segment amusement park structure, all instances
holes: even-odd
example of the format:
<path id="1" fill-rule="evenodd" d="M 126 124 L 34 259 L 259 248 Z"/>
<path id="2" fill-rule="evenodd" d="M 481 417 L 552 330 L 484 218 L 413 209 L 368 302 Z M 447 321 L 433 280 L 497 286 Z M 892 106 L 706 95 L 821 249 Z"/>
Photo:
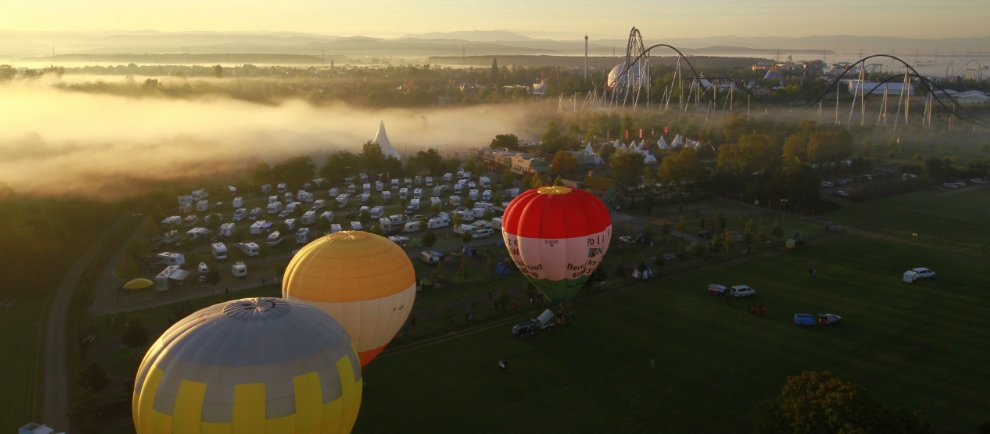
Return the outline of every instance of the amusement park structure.
<path id="1" fill-rule="evenodd" d="M 931 127 L 935 119 L 944 120 L 951 129 L 954 122 L 963 121 L 975 126 L 988 127 L 990 123 L 972 114 L 931 78 L 923 76 L 910 64 L 896 56 L 885 54 L 874 54 L 863 57 L 855 62 L 839 64 L 828 76 L 831 80 L 825 91 L 810 106 L 817 106 L 819 121 L 823 120 L 823 107 L 827 94 L 835 93 L 834 123 L 865 126 L 869 124 L 896 129 L 913 123 L 918 124 L 918 113 L 921 127 Z M 589 92 L 583 108 L 629 107 L 635 109 L 691 112 L 708 114 L 731 113 L 737 102 L 745 98 L 746 111 L 749 115 L 752 82 L 747 84 L 730 77 L 706 77 L 698 72 L 681 50 L 671 45 L 662 43 L 646 46 L 639 30 L 633 26 L 629 34 L 624 58 L 609 71 L 603 90 Z M 658 102 L 651 100 L 653 82 L 650 69 L 651 50 L 662 47 L 674 51 L 677 56 L 671 80 L 663 83 Z M 954 74 L 964 79 L 982 80 L 981 65 L 974 59 L 953 72 L 951 62 L 947 69 L 946 75 Z M 866 62 L 879 60 L 893 61 L 903 66 L 903 73 L 887 75 L 881 64 Z M 840 116 L 840 105 L 843 100 L 850 102 L 848 116 Z M 880 102 L 870 104 L 867 98 L 872 95 L 879 95 Z M 841 89 L 844 85 L 849 87 L 848 95 L 843 99 Z M 767 78 L 777 70 L 771 68 Z M 921 109 L 911 107 L 912 102 Z"/>

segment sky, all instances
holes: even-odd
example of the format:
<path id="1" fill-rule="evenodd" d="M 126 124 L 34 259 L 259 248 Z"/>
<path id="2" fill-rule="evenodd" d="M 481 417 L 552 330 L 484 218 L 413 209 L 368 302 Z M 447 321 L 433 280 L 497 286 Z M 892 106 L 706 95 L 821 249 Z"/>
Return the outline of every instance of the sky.
<path id="1" fill-rule="evenodd" d="M 573 38 L 587 33 L 593 39 L 622 38 L 633 25 L 651 38 L 725 36 L 773 36 L 796 37 L 822 35 L 891 36 L 922 38 L 981 37 L 990 35 L 990 0 L 703 0 L 681 1 L 638 0 L 230 0 L 3 0 L 0 4 L 0 31 L 121 31 L 144 30 L 177 31 L 285 31 L 347 36 L 399 37 L 405 34 L 469 30 L 506 30 L 549 39 Z"/>

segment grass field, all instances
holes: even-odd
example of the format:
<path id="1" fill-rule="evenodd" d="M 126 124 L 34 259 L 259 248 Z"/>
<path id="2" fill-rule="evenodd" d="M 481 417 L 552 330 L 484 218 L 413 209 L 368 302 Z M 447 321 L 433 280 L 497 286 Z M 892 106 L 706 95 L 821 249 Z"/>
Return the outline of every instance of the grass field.
<path id="1" fill-rule="evenodd" d="M 775 395 L 788 376 L 808 369 L 829 371 L 860 384 L 889 407 L 918 411 L 941 432 L 975 432 L 977 425 L 990 419 L 990 316 L 990 276 L 976 273 L 986 265 L 985 258 L 839 234 L 816 242 L 802 250 L 668 282 L 639 284 L 612 297 L 577 305 L 571 325 L 521 341 L 511 336 L 507 324 L 441 342 L 383 355 L 366 369 L 364 403 L 355 432 L 747 432 L 754 404 Z M 704 289 L 708 282 L 746 283 L 759 290 L 756 299 L 734 300 L 709 296 Z M 843 314 L 845 323 L 833 328 L 799 328 L 790 323 L 794 312 Z M 928 265 L 940 273 L 937 280 L 911 285 L 900 283 L 900 273 L 909 265 Z M 766 319 L 750 315 L 746 309 L 750 303 L 765 304 L 768 311 Z M 507 359 L 509 372 L 500 374 L 494 362 Z M 819 270 L 815 280 L 808 275 L 809 267 Z"/>
<path id="2" fill-rule="evenodd" d="M 972 250 L 976 251 L 990 245 L 990 187 L 971 187 L 963 190 L 925 191 L 858 203 L 850 203 L 845 208 L 822 216 L 833 220 L 837 223 L 878 232 L 909 241 L 912 233 L 919 233 L 919 242 Z"/>

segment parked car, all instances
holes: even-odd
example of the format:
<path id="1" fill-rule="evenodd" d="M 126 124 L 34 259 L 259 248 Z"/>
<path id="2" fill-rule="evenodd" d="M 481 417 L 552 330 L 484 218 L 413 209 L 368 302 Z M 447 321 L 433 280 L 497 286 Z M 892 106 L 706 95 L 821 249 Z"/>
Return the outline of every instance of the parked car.
<path id="1" fill-rule="evenodd" d="M 490 236 L 493 234 L 493 230 L 490 228 L 483 228 L 479 229 L 475 229 L 472 233 L 472 237 L 475 238 L 482 238 Z"/>
<path id="2" fill-rule="evenodd" d="M 746 285 L 735 285 L 730 288 L 730 295 L 737 298 L 742 297 L 746 297 L 754 295 L 756 291 L 752 288 Z"/>
<path id="3" fill-rule="evenodd" d="M 832 195 L 836 197 L 844 198 L 848 198 L 848 193 L 842 190 L 838 190 L 832 193 Z"/>
<path id="4" fill-rule="evenodd" d="M 540 330 L 553 330 L 555 324 L 554 319 L 554 315 L 548 308 L 535 318 L 534 318 L 515 324 L 512 328 L 512 334 L 521 337 L 525 337 L 533 334 Z"/>
<path id="5" fill-rule="evenodd" d="M 842 317 L 838 315 L 830 313 L 823 313 L 818 315 L 818 323 L 824 325 L 835 325 L 842 321 Z"/>

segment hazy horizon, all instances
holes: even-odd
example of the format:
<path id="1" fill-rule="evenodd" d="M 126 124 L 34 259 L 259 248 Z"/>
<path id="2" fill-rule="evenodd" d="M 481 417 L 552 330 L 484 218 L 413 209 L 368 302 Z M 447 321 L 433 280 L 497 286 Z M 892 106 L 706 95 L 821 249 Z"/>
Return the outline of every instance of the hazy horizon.
<path id="1" fill-rule="evenodd" d="M 990 6 L 979 0 L 950 0 L 934 2 L 920 0 L 856 2 L 848 0 L 829 2 L 766 0 L 751 1 L 741 4 L 724 0 L 703 0 L 682 4 L 662 4 L 645 0 L 624 0 L 616 2 L 546 0 L 538 3 L 517 1 L 493 2 L 469 1 L 453 5 L 446 1 L 432 0 L 412 3 L 384 1 L 322 3 L 296 0 L 278 3 L 262 0 L 233 0 L 202 2 L 190 0 L 177 0 L 166 3 L 50 0 L 11 0 L 5 7 L 0 30 L 69 32 L 90 31 L 198 31 L 297 32 L 341 36 L 395 37 L 420 33 L 483 30 L 499 30 L 569 39 L 587 34 L 594 39 L 621 38 L 633 25 L 655 38 L 693 38 L 719 36 L 758 37 L 799 37 L 835 35 L 901 37 L 926 39 L 987 36 L 985 24 L 990 18 Z M 265 23 L 265 28 L 257 28 L 259 22 Z"/>

